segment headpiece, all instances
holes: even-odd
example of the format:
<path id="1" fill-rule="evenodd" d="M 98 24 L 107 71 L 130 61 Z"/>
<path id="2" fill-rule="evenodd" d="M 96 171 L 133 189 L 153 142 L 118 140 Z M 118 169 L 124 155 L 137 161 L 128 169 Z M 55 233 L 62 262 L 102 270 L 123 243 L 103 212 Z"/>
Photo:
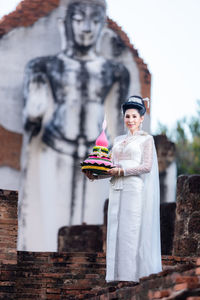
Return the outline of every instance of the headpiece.
<path id="1" fill-rule="evenodd" d="M 134 108 L 139 110 L 141 115 L 144 115 L 146 111 L 146 107 L 145 106 L 144 101 L 147 101 L 148 103 L 148 108 L 149 106 L 149 100 L 148 98 L 144 98 L 144 100 L 142 97 L 138 96 L 130 96 L 126 102 L 124 102 L 123 106 L 122 104 L 123 115 L 127 109 Z"/>
<path id="2" fill-rule="evenodd" d="M 104 0 L 70 0 L 68 3 L 68 5 L 70 5 L 74 3 L 93 4 L 99 5 L 103 7 L 105 10 L 106 8 L 106 1 Z"/>

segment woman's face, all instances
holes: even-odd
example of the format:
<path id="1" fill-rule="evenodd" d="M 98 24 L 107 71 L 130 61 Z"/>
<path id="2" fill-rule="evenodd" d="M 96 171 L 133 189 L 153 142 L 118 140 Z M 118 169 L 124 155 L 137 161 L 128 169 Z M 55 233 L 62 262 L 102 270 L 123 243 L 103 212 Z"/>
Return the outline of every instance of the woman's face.
<path id="1" fill-rule="evenodd" d="M 144 120 L 144 116 L 140 116 L 140 115 L 137 109 L 131 108 L 126 110 L 124 116 L 124 122 L 126 126 L 129 130 L 132 134 L 140 129 L 140 125 L 143 121 Z"/>

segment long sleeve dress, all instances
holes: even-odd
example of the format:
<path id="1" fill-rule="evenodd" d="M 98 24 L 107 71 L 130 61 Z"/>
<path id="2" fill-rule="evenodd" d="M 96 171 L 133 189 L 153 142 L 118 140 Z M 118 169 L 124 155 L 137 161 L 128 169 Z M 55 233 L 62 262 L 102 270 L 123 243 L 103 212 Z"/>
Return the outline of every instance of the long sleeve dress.
<path id="1" fill-rule="evenodd" d="M 133 281 L 137 282 L 141 277 L 162 271 L 161 260 L 160 233 L 160 219 L 159 210 L 160 206 L 159 191 L 159 184 L 157 158 L 153 138 L 152 136 L 143 131 L 138 131 L 134 134 L 120 136 L 115 139 L 112 151 L 112 156 L 113 164 L 124 169 L 124 176 L 120 177 L 112 177 L 110 183 L 107 236 L 106 281 Z"/>

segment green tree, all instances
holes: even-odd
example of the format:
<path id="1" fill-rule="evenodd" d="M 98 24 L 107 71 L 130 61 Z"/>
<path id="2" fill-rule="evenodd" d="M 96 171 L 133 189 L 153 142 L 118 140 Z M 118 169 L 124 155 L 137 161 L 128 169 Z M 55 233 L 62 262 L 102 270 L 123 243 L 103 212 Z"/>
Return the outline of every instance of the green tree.
<path id="1" fill-rule="evenodd" d="M 197 116 L 194 116 L 188 119 L 185 117 L 177 121 L 175 129 L 170 132 L 166 127 L 166 126 L 159 123 L 158 128 L 158 134 L 167 134 L 168 138 L 174 141 L 176 145 L 176 155 L 177 163 L 178 175 L 183 174 L 200 174 L 200 99 L 197 102 Z"/>

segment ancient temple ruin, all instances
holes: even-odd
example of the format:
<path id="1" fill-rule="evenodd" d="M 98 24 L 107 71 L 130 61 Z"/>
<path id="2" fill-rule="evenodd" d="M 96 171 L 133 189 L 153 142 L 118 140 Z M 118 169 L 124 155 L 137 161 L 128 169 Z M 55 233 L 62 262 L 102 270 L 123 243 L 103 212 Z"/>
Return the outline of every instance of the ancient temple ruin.
<path id="1" fill-rule="evenodd" d="M 177 203 L 167 203 L 161 204 L 161 226 L 163 271 L 141 279 L 139 284 L 130 283 L 105 283 L 105 246 L 107 202 L 101 204 L 101 222 L 61 227 L 58 233 L 58 252 L 47 252 L 17 251 L 18 218 L 17 214 L 19 181 L 20 165 L 20 155 L 22 143 L 22 122 L 24 69 L 27 63 L 40 57 L 53 56 L 54 58 L 66 48 L 66 39 L 60 39 L 63 35 L 63 28 L 61 20 L 65 15 L 68 1 L 50 0 L 46 1 L 36 0 L 24 0 L 14 12 L 2 19 L 0 26 L 0 58 L 1 62 L 0 99 L 1 103 L 0 122 L 0 138 L 1 142 L 0 153 L 0 253 L 0 299 L 91 299 L 95 300 L 110 299 L 144 300 L 167 299 L 199 300 L 200 278 L 200 217 L 199 213 L 200 203 L 200 175 L 179 176 L 177 187 Z M 126 67 L 131 78 L 128 93 L 139 93 L 142 97 L 150 96 L 150 90 L 151 76 L 146 66 L 121 28 L 113 21 L 107 18 L 107 23 L 103 37 L 104 45 L 102 54 L 107 60 L 112 59 Z M 163 174 L 173 160 L 174 154 L 174 145 L 165 140 L 166 147 L 160 147 L 160 169 Z M 109 110 L 109 101 L 113 104 L 113 97 L 118 91 L 115 84 L 110 91 L 105 108 Z M 150 116 L 148 111 L 145 128 L 149 130 L 149 120 Z M 114 134 L 110 123 L 110 141 Z M 162 143 L 164 137 L 160 137 L 155 143 Z"/>

